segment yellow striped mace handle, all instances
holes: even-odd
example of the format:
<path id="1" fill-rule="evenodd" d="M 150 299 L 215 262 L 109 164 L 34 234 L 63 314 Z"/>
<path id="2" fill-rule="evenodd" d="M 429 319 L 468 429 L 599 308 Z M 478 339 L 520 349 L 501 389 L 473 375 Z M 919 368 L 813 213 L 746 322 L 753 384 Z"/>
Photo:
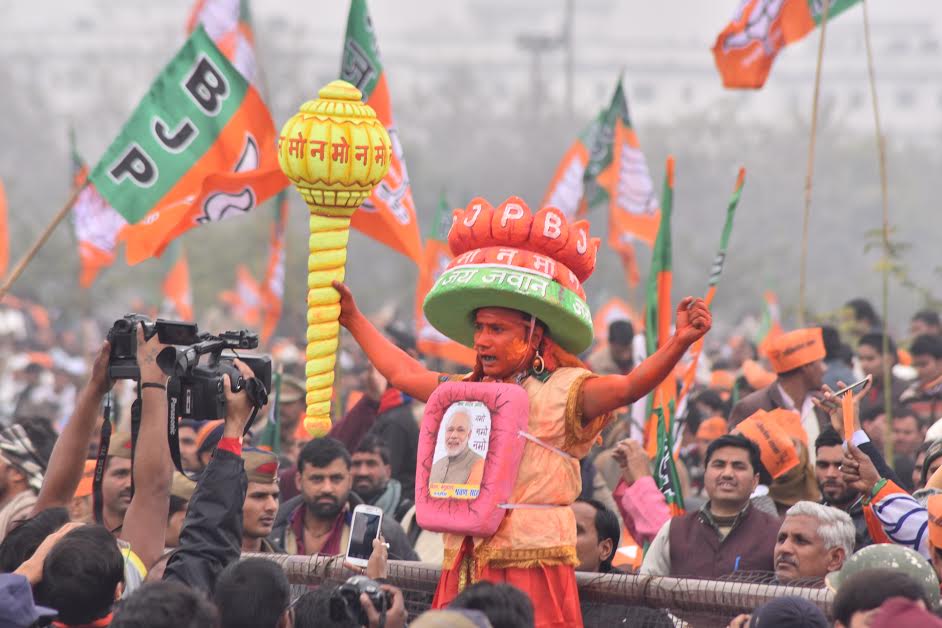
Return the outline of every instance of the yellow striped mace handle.
<path id="1" fill-rule="evenodd" d="M 310 231 L 308 268 L 306 376 L 306 412 L 304 426 L 312 437 L 324 436 L 330 430 L 330 411 L 339 329 L 339 294 L 331 285 L 334 280 L 343 281 L 351 217 L 387 174 L 392 147 L 389 136 L 372 108 L 362 102 L 362 93 L 350 83 L 337 80 L 320 89 L 317 99 L 304 103 L 298 112 L 283 125 L 279 138 L 278 155 L 280 167 L 295 186 L 310 209 Z"/>

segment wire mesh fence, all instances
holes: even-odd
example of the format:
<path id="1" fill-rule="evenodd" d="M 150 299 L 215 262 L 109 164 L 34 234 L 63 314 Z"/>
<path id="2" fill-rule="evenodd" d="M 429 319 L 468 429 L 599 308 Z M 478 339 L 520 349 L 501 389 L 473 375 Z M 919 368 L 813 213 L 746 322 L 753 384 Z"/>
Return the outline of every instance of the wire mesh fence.
<path id="1" fill-rule="evenodd" d="M 700 628 L 724 627 L 737 615 L 750 612 L 775 598 L 786 596 L 800 597 L 811 601 L 830 616 L 830 607 L 833 596 L 820 579 L 778 584 L 772 574 L 761 572 L 738 572 L 723 580 L 659 577 L 625 574 L 599 574 L 578 572 L 576 576 L 585 626 L 627 626 L 649 628 L 685 626 Z M 298 594 L 314 586 L 338 586 L 354 573 L 343 567 L 343 557 L 301 556 L 259 554 L 246 556 L 264 557 L 281 565 Z M 400 561 L 389 561 L 388 582 L 402 589 L 410 617 L 414 618 L 429 608 L 440 576 L 440 568 L 434 564 Z"/>

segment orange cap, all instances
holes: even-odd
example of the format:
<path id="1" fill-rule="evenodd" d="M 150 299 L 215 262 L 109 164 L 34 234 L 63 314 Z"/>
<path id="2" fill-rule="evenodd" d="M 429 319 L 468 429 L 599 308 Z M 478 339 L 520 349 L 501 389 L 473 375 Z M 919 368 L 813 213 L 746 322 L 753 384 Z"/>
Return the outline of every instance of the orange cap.
<path id="1" fill-rule="evenodd" d="M 767 413 L 766 420 L 774 423 L 781 427 L 789 436 L 801 442 L 808 448 L 808 436 L 801 422 L 801 417 L 797 412 L 781 408 L 777 408 Z"/>
<path id="2" fill-rule="evenodd" d="M 934 547 L 938 549 L 942 548 L 942 494 L 937 494 L 929 497 L 927 504 L 929 540 Z"/>
<path id="3" fill-rule="evenodd" d="M 97 460 L 91 459 L 93 460 L 87 460 L 86 459 L 82 477 L 74 494 L 74 497 L 85 497 L 91 495 L 93 491 L 93 483 Z"/>
<path id="4" fill-rule="evenodd" d="M 821 328 L 807 328 L 793 331 L 778 336 L 769 342 L 767 350 L 768 357 L 775 373 L 784 373 L 824 359 L 826 355 Z"/>
<path id="5" fill-rule="evenodd" d="M 201 426 L 196 435 L 195 440 L 197 450 L 203 449 L 209 437 L 216 428 L 224 424 L 224 419 L 218 419 L 207 421 Z"/>
<path id="6" fill-rule="evenodd" d="M 725 391 L 731 391 L 735 384 L 735 375 L 728 370 L 718 369 L 711 372 L 709 388 Z"/>
<path id="7" fill-rule="evenodd" d="M 784 428 L 775 421 L 769 419 L 769 415 L 764 411 L 760 410 L 736 426 L 736 431 L 755 443 L 759 447 L 762 464 L 774 479 L 786 473 L 799 464 L 799 458 L 797 450 L 791 438 Z"/>
<path id="8" fill-rule="evenodd" d="M 757 362 L 752 360 L 745 360 L 742 365 L 742 371 L 743 375 L 750 387 L 757 390 L 771 385 L 776 379 L 775 374 L 768 371 Z"/>
<path id="9" fill-rule="evenodd" d="M 696 438 L 714 441 L 727 433 L 728 429 L 726 420 L 719 416 L 713 416 L 702 421 L 696 432 Z"/>

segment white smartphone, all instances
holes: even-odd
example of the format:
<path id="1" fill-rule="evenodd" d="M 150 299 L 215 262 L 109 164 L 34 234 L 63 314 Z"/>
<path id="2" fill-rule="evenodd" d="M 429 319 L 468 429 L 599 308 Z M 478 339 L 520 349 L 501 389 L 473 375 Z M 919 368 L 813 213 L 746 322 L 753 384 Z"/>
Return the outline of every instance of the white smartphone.
<path id="1" fill-rule="evenodd" d="M 359 505 L 354 508 L 350 529 L 349 539 L 346 553 L 347 559 L 351 564 L 360 567 L 365 567 L 372 552 L 372 541 L 380 536 L 383 513 L 381 508 L 369 505 Z"/>

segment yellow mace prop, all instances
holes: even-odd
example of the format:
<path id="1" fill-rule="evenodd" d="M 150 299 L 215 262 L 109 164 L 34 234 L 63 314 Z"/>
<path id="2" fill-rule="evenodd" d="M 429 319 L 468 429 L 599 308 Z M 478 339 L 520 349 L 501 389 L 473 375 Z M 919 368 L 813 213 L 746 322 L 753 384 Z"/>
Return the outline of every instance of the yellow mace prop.
<path id="1" fill-rule="evenodd" d="M 306 102 L 282 128 L 278 145 L 279 166 L 297 188 L 311 211 L 308 268 L 306 379 L 306 416 L 303 425 L 313 437 L 324 436 L 330 430 L 330 411 L 339 328 L 339 294 L 331 285 L 333 280 L 343 281 L 351 217 L 387 173 L 392 147 L 388 134 L 372 108 L 362 102 L 362 93 L 350 83 L 337 80 L 320 89 L 317 99 Z"/>

